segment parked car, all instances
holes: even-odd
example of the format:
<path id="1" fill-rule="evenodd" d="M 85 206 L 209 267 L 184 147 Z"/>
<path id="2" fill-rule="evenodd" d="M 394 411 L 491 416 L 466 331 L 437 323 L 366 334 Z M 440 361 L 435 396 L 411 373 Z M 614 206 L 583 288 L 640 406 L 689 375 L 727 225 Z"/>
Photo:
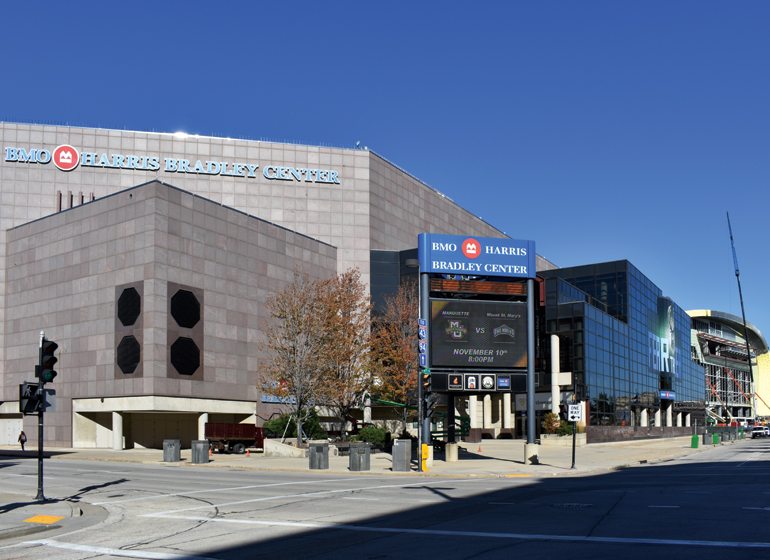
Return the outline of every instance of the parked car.
<path id="1" fill-rule="evenodd" d="M 766 437 L 766 434 L 765 427 L 761 426 L 755 426 L 752 430 L 751 435 L 752 439 L 760 437 Z"/>
<path id="2" fill-rule="evenodd" d="M 770 426 L 766 425 L 764 426 L 763 427 L 764 431 L 764 435 L 767 437 L 770 437 Z"/>

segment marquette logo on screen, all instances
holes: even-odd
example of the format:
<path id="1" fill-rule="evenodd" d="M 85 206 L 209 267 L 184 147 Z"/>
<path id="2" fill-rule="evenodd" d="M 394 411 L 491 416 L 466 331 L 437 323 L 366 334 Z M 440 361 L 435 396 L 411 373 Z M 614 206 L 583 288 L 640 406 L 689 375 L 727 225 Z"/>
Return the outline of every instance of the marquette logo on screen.
<path id="1" fill-rule="evenodd" d="M 464 339 L 467 332 L 467 328 L 465 326 L 461 321 L 455 320 L 450 320 L 447 327 L 445 331 L 450 337 L 455 340 L 459 340 Z"/>
<path id="2" fill-rule="evenodd" d="M 474 259 L 478 257 L 481 253 L 481 244 L 476 239 L 470 238 L 465 240 L 462 244 L 462 251 L 465 257 L 470 259 Z"/>

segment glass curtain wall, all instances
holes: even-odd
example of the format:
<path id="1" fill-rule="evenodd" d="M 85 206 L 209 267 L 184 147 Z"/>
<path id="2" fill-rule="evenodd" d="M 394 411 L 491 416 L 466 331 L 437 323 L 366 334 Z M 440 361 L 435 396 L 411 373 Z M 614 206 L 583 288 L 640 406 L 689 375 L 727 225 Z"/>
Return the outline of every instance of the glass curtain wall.
<path id="1" fill-rule="evenodd" d="M 705 381 L 703 368 L 691 361 L 690 342 L 690 317 L 670 299 L 663 297 L 661 290 L 627 260 L 542 272 L 546 280 L 546 334 L 558 334 L 561 341 L 561 371 L 573 371 L 576 392 L 580 395 L 583 389 L 590 406 L 589 424 L 594 425 L 625 426 L 639 425 L 641 409 L 653 411 L 665 404 L 672 404 L 674 412 L 702 411 Z M 654 425 L 654 415 L 650 413 L 649 424 Z"/>

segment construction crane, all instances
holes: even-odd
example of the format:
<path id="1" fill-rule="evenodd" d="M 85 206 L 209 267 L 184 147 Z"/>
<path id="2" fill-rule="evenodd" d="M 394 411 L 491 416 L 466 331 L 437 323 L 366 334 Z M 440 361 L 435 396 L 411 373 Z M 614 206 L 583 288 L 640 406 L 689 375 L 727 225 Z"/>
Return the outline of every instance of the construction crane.
<path id="1" fill-rule="evenodd" d="M 749 369 L 749 375 L 750 379 L 754 379 L 751 357 L 751 352 L 749 340 L 749 334 L 746 319 L 739 269 L 737 257 L 729 214 L 727 211 L 727 219 L 733 259 L 736 279 L 738 288 L 742 317 L 748 365 Z M 752 409 L 756 411 L 755 401 L 752 401 Z"/>

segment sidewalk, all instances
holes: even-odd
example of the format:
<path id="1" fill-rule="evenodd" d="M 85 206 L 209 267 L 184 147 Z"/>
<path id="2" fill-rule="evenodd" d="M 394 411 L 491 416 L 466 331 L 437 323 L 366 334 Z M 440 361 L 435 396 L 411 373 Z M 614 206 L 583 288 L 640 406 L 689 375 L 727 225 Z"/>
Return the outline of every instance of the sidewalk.
<path id="1" fill-rule="evenodd" d="M 479 476 L 502 477 L 513 474 L 534 476 L 575 475 L 603 472 L 634 465 L 658 462 L 705 451 L 700 442 L 698 449 L 691 449 L 691 438 L 687 437 L 629 441 L 586 445 L 576 449 L 576 469 L 571 469 L 572 447 L 539 446 L 539 465 L 524 464 L 524 440 L 484 440 L 479 444 L 460 443 L 459 462 L 446 462 L 438 455 L 426 475 L 441 476 Z M 52 448 L 46 450 L 47 461 L 79 460 L 125 462 L 162 465 L 167 467 L 230 468 L 242 470 L 318 472 L 323 473 L 349 473 L 349 457 L 329 455 L 329 470 L 310 471 L 308 458 L 264 456 L 261 452 L 251 452 L 247 455 L 234 455 L 214 453 L 206 464 L 191 464 L 191 450 L 182 449 L 180 462 L 163 462 L 163 450 L 147 449 L 134 449 L 119 451 L 104 449 L 74 449 Z M 387 453 L 372 453 L 370 463 L 371 469 L 360 474 L 417 474 L 415 456 L 411 473 L 398 473 L 391 470 L 391 456 Z M 23 456 L 33 460 L 37 451 L 28 451 L 23 454 L 16 448 L 0 447 L 0 457 Z"/>
<path id="2" fill-rule="evenodd" d="M 528 477 L 583 476 L 602 473 L 635 465 L 658 463 L 698 453 L 708 453 L 712 446 L 691 448 L 691 437 L 593 444 L 576 448 L 576 468 L 571 470 L 572 448 L 540 446 L 538 465 L 524 464 L 524 440 L 483 440 L 480 444 L 460 443 L 459 461 L 450 463 L 442 460 L 433 460 L 433 466 L 422 476 L 471 477 Z M 213 454 L 207 464 L 191 464 L 191 450 L 182 450 L 180 462 L 163 462 L 163 450 L 137 449 L 119 451 L 100 449 L 69 449 L 55 448 L 46 450 L 47 463 L 69 460 L 119 462 L 149 464 L 171 468 L 222 468 L 249 471 L 274 471 L 356 475 L 387 475 L 391 476 L 418 475 L 414 460 L 411 473 L 392 472 L 390 453 L 373 453 L 370 460 L 371 470 L 355 473 L 348 470 L 349 458 L 345 456 L 329 456 L 329 470 L 310 470 L 308 458 L 268 457 L 256 452 L 245 455 Z M 29 535 L 52 528 L 77 525 L 76 519 L 93 522 L 106 514 L 103 509 L 84 503 L 62 501 L 36 502 L 28 496 L 23 497 L 6 492 L 0 493 L 0 540 Z M 5 461 L 36 461 L 36 451 L 22 452 L 15 447 L 0 447 L 0 465 Z M 748 439 L 721 445 L 739 445 Z"/>
<path id="3" fill-rule="evenodd" d="M 106 511 L 101 508 L 84 503 L 54 499 L 49 499 L 45 501 L 35 501 L 34 496 L 15 494 L 8 492 L 0 492 L 0 546 L 8 539 L 32 536 L 46 531 L 63 528 L 73 529 L 99 522 L 106 517 Z"/>

